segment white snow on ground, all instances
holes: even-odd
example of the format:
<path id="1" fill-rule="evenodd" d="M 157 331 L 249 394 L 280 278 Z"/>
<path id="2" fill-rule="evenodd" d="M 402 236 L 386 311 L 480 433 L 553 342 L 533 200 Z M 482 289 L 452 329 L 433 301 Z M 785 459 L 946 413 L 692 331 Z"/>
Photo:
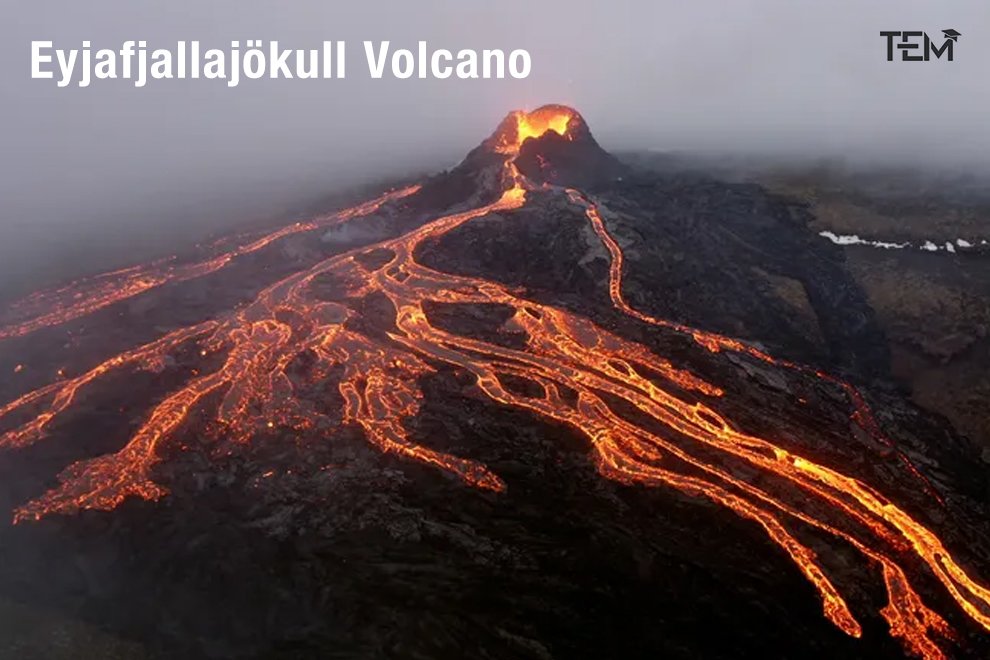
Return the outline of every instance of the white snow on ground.
<path id="1" fill-rule="evenodd" d="M 888 249 L 901 249 L 909 246 L 911 243 L 895 243 L 879 241 L 873 241 L 860 238 L 858 235 L 837 235 L 829 231 L 823 231 L 818 235 L 827 238 L 837 245 L 854 245 L 859 244 Z"/>
<path id="2" fill-rule="evenodd" d="M 977 243 L 963 239 L 958 239 L 954 242 L 947 242 L 943 245 L 939 245 L 929 240 L 916 246 L 910 242 L 896 243 L 892 242 L 864 239 L 856 235 L 839 235 L 829 231 L 821 231 L 818 236 L 826 238 L 836 245 L 863 245 L 886 249 L 903 249 L 913 247 L 925 251 L 933 252 L 944 251 L 955 254 L 958 248 L 965 249 L 976 247 Z M 984 239 L 977 242 L 980 246 L 988 246 L 988 241 Z"/>

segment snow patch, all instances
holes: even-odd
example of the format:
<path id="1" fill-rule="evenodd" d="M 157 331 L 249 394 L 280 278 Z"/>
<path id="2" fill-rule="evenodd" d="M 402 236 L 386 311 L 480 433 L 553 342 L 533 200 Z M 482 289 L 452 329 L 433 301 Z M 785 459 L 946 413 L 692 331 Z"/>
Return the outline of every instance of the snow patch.
<path id="1" fill-rule="evenodd" d="M 880 241 L 873 241 L 860 238 L 858 235 L 838 235 L 828 231 L 822 231 L 819 235 L 828 239 L 838 245 L 867 245 L 887 249 L 901 249 L 909 246 L 911 243 L 896 243 Z"/>
<path id="2" fill-rule="evenodd" d="M 843 246 L 854 245 L 862 245 L 885 249 L 903 249 L 912 247 L 929 252 L 936 252 L 943 251 L 954 254 L 958 253 L 957 248 L 964 250 L 978 246 L 975 242 L 963 239 L 947 242 L 942 246 L 930 240 L 916 246 L 910 242 L 898 243 L 894 242 L 864 239 L 855 234 L 849 235 L 841 235 L 828 231 L 822 231 L 818 235 L 828 239 L 834 244 Z M 979 246 L 988 246 L 988 241 L 983 239 L 979 241 Z"/>

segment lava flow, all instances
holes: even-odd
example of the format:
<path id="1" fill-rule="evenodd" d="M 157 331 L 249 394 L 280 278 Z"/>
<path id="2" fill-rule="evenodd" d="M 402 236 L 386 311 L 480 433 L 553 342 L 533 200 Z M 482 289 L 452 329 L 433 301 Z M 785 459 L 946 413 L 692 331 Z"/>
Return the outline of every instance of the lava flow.
<path id="1" fill-rule="evenodd" d="M 70 409 L 77 392 L 112 371 L 155 367 L 181 346 L 196 342 L 204 354 L 223 356 L 215 370 L 197 374 L 157 404 L 121 451 L 73 464 L 59 476 L 60 485 L 15 510 L 16 522 L 86 509 L 111 509 L 131 495 L 155 500 L 167 492 L 152 476 L 164 444 L 175 440 L 181 426 L 216 393 L 220 401 L 209 413 L 220 427 L 218 451 L 230 451 L 271 426 L 304 431 L 331 427 L 316 406 L 298 394 L 298 377 L 289 366 L 304 360 L 316 379 L 338 367 L 343 423 L 357 425 L 377 448 L 446 470 L 469 485 L 498 492 L 507 484 L 485 465 L 420 446 L 411 439 L 406 422 L 417 415 L 423 395 L 418 380 L 444 362 L 472 374 L 479 392 L 498 403 L 564 423 L 587 438 L 600 474 L 621 482 L 668 488 L 716 503 L 759 525 L 790 558 L 821 596 L 824 615 L 847 635 L 861 636 L 862 627 L 818 555 L 797 536 L 810 527 L 859 552 L 883 579 L 889 603 L 879 612 L 908 651 L 929 658 L 945 657 L 941 643 L 952 634 L 944 618 L 924 604 L 907 574 L 924 566 L 965 615 L 990 632 L 990 590 L 968 575 L 933 532 L 869 485 L 760 437 L 741 432 L 707 403 L 727 396 L 722 389 L 567 310 L 535 302 L 492 280 L 441 273 L 416 261 L 416 248 L 473 219 L 512 212 L 526 205 L 528 192 L 565 195 L 581 207 L 611 256 L 610 294 L 615 308 L 641 321 L 684 332 L 710 350 L 740 352 L 814 376 L 817 372 L 780 360 L 735 340 L 649 316 L 628 306 L 622 294 L 623 252 L 609 234 L 599 206 L 582 192 L 531 183 L 514 166 L 522 143 L 550 131 L 567 138 L 581 117 L 569 108 L 550 106 L 531 113 L 514 112 L 494 137 L 494 151 L 503 157 L 500 196 L 485 206 L 436 218 L 396 238 L 334 256 L 265 288 L 252 303 L 228 316 L 176 332 L 110 359 L 83 375 L 49 384 L 0 408 L 0 422 L 18 414 L 32 417 L 0 435 L 0 448 L 24 447 L 40 440 L 50 422 Z M 159 265 L 123 271 L 84 289 L 54 296 L 54 311 L 5 329 L 0 338 L 74 318 L 192 271 Z M 525 346 L 512 348 L 440 329 L 429 322 L 428 303 L 495 304 L 515 310 L 505 328 L 525 337 Z M 371 294 L 385 295 L 395 308 L 390 331 L 377 339 L 353 329 L 356 302 Z M 858 392 L 834 378 L 817 374 L 846 389 L 857 421 L 870 432 L 883 436 Z M 317 300 L 311 284 L 327 277 L 345 289 L 340 303 Z M 399 191 L 336 217 L 353 217 L 415 192 L 415 188 Z M 521 394 L 508 383 L 522 379 L 536 386 L 539 395 Z M 618 411 L 615 401 L 649 421 L 649 428 Z M 216 268 L 211 261 L 191 267 L 198 274 Z M 103 286 L 116 277 L 134 286 Z M 254 243 L 217 258 L 228 261 Z M 31 303 L 41 306 L 51 298 L 42 295 Z M 119 287 L 112 301 L 105 291 Z"/>
<path id="2" fill-rule="evenodd" d="M 334 214 L 304 222 L 298 222 L 268 233 L 261 237 L 200 261 L 181 263 L 174 257 L 159 260 L 147 265 L 139 265 L 110 272 L 74 282 L 60 288 L 38 292 L 12 304 L 0 321 L 0 340 L 24 336 L 41 329 L 66 323 L 169 283 L 183 282 L 205 276 L 220 270 L 239 257 L 256 252 L 285 237 L 330 226 L 372 213 L 386 203 L 415 193 L 420 186 L 410 186 L 381 195 L 377 198 Z"/>

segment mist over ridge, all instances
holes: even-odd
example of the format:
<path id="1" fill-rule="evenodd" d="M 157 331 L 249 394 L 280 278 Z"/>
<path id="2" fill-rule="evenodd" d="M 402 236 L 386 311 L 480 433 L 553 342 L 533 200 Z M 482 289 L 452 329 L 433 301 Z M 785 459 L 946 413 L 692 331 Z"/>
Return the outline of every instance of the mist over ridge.
<path id="1" fill-rule="evenodd" d="M 277 215 L 358 183 L 449 167 L 481 140 L 507 111 L 560 101 L 579 109 L 606 150 L 638 149 L 888 164 L 931 170 L 983 171 L 990 158 L 990 134 L 982 125 L 990 110 L 983 69 L 990 51 L 985 39 L 990 17 L 981 2 L 799 3 L 775 1 L 676 3 L 631 1 L 583 6 L 510 2 L 488 7 L 448 2 L 389 3 L 369 8 L 306 1 L 287 6 L 274 2 L 142 7 L 118 0 L 11 6 L 0 29 L 1 101 L 5 109 L 0 134 L 0 273 L 6 280 L 39 277 L 46 262 L 74 259 L 102 245 L 117 254 L 131 246 L 149 251 L 166 242 L 200 237 Z M 30 40 L 52 39 L 58 47 L 118 47 L 125 39 L 147 39 L 150 45 L 195 39 L 214 44 L 249 38 L 277 39 L 291 47 L 316 47 L 324 40 L 346 40 L 352 62 L 347 80 L 259 81 L 233 89 L 198 81 L 168 81 L 138 90 L 123 80 L 80 90 L 30 78 Z M 391 40 L 393 47 L 414 48 L 421 39 L 438 48 L 526 48 L 533 56 L 533 72 L 524 80 L 370 80 L 361 67 L 363 39 Z M 881 29 L 959 29 L 956 61 L 903 65 L 884 61 Z"/>

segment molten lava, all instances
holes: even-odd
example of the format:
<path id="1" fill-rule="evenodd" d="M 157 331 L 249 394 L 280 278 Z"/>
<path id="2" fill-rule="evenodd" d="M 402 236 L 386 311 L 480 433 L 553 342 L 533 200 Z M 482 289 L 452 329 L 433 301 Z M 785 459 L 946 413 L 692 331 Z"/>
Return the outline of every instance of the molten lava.
<path id="1" fill-rule="evenodd" d="M 412 186 L 390 192 L 375 199 L 332 215 L 290 225 L 201 261 L 180 264 L 177 257 L 166 258 L 147 265 L 130 267 L 74 282 L 61 288 L 38 292 L 13 304 L 0 320 L 0 340 L 27 335 L 40 329 L 63 324 L 169 283 L 187 281 L 208 275 L 227 266 L 239 257 L 256 252 L 285 237 L 324 228 L 372 213 L 386 203 L 415 193 L 420 186 Z"/>
<path id="2" fill-rule="evenodd" d="M 548 105 L 529 113 L 517 110 L 510 115 L 510 120 L 504 124 L 501 134 L 497 136 L 498 143 L 497 150 L 501 153 L 509 155 L 516 155 L 524 142 L 528 139 L 540 137 L 549 132 L 553 132 L 565 137 L 569 137 L 568 128 L 577 115 L 573 110 L 564 106 Z"/>
<path id="3" fill-rule="evenodd" d="M 401 236 L 339 254 L 273 284 L 236 313 L 181 330 L 111 358 L 82 375 L 53 382 L 0 407 L 0 422 L 21 414 L 30 418 L 0 435 L 0 448 L 24 447 L 40 440 L 50 423 L 70 408 L 79 392 L 111 371 L 158 368 L 176 350 L 195 341 L 205 355 L 222 357 L 214 370 L 196 374 L 156 405 L 121 451 L 73 464 L 59 476 L 60 485 L 15 510 L 16 522 L 85 509 L 112 509 L 128 496 L 159 499 L 167 490 L 151 476 L 164 444 L 173 441 L 193 410 L 208 413 L 218 425 L 218 451 L 232 451 L 268 428 L 278 427 L 302 430 L 334 427 L 314 405 L 298 394 L 299 381 L 289 367 L 307 355 L 312 379 L 322 380 L 336 367 L 344 424 L 357 425 L 376 448 L 448 471 L 469 485 L 497 492 L 507 487 L 499 476 L 480 463 L 423 447 L 412 440 L 406 423 L 417 415 L 423 396 L 418 380 L 442 362 L 472 373 L 479 392 L 498 403 L 566 424 L 587 438 L 600 474 L 621 482 L 668 488 L 711 501 L 757 524 L 785 552 L 821 596 L 824 616 L 847 634 L 859 637 L 861 626 L 814 550 L 797 538 L 798 531 L 810 527 L 858 552 L 876 569 L 886 588 L 889 603 L 879 612 L 908 651 L 929 658 L 945 657 L 939 642 L 951 633 L 945 620 L 923 602 L 906 572 L 922 565 L 967 616 L 990 632 L 990 591 L 966 572 L 932 531 L 869 485 L 765 439 L 741 432 L 712 406 L 726 395 L 721 388 L 679 368 L 639 344 L 618 336 L 569 311 L 523 298 L 520 293 L 494 281 L 439 272 L 416 262 L 416 248 L 473 219 L 519 210 L 535 187 L 518 172 L 513 161 L 523 141 L 553 131 L 565 137 L 579 116 L 571 109 L 552 106 L 530 113 L 514 112 L 508 130 L 497 136 L 496 151 L 504 156 L 505 188 L 497 201 L 474 209 L 439 217 Z M 256 246 L 258 241 L 198 264 L 181 268 L 167 262 L 131 269 L 28 299 L 24 321 L 4 329 L 0 336 L 14 336 L 83 315 L 166 282 L 206 274 Z M 579 206 L 611 256 L 609 289 L 614 307 L 640 321 L 683 332 L 711 351 L 733 351 L 824 379 L 847 393 L 853 420 L 872 435 L 884 437 L 858 391 L 834 378 L 776 358 L 733 339 L 656 318 L 632 308 L 622 295 L 623 256 L 597 204 L 581 192 L 543 186 L 549 194 L 566 195 Z M 429 322 L 428 303 L 497 304 L 516 310 L 505 326 L 525 337 L 525 346 L 512 348 L 442 330 Z M 395 310 L 393 330 L 378 339 L 359 333 L 348 324 L 358 306 L 315 299 L 310 285 L 327 275 L 344 288 L 344 301 L 357 301 L 372 293 L 387 296 Z M 356 217 L 416 191 L 411 187 L 334 216 L 334 220 Z M 522 395 L 505 384 L 518 377 L 537 385 L 538 395 Z M 649 429 L 616 412 L 616 401 L 650 421 Z M 906 467 L 934 493 L 930 483 L 903 457 Z M 389 255 L 384 262 L 362 258 L 372 252 Z M 290 234 L 316 225 L 308 223 L 283 230 Z M 204 411 L 212 393 L 220 399 L 214 408 Z M 286 234 L 277 232 L 259 240 L 268 242 Z"/>

